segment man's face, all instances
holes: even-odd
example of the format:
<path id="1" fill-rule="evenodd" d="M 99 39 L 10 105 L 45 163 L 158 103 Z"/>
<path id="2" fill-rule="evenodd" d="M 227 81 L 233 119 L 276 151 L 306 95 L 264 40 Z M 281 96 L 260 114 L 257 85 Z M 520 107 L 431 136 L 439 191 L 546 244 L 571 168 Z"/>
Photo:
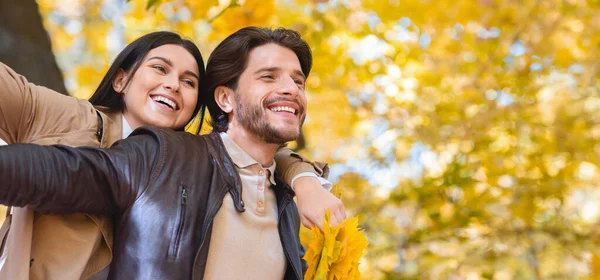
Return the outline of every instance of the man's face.
<path id="1" fill-rule="evenodd" d="M 257 136 L 267 143 L 274 144 L 280 144 L 294 140 L 298 137 L 306 115 L 306 97 L 304 92 L 305 80 L 298 58 L 293 51 L 275 44 L 267 44 L 254 48 L 249 54 L 247 67 L 240 76 L 237 89 L 234 96 L 236 105 L 233 114 L 233 122 L 238 122 L 240 126 L 249 133 Z"/>

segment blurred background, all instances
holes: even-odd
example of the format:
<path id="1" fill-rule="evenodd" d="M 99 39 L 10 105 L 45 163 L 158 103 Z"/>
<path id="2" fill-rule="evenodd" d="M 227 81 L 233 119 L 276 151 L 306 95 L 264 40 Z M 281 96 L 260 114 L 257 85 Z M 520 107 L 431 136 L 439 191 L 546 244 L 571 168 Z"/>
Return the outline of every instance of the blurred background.
<path id="1" fill-rule="evenodd" d="M 236 0 L 60 0 L 0 0 L 0 59 L 34 82 L 80 98 L 90 97 L 112 60 L 126 44 L 149 31 L 173 30 L 197 42 L 206 60 L 212 49 L 229 34 L 246 25 L 289 27 L 300 32 L 313 48 L 314 68 L 308 80 L 309 113 L 302 139 L 293 145 L 300 153 L 331 164 L 331 180 L 342 189 L 342 198 L 350 215 L 357 215 L 370 243 L 361 265 L 363 279 L 600 279 L 600 83 L 600 1 L 596 0 L 436 0 Z"/>

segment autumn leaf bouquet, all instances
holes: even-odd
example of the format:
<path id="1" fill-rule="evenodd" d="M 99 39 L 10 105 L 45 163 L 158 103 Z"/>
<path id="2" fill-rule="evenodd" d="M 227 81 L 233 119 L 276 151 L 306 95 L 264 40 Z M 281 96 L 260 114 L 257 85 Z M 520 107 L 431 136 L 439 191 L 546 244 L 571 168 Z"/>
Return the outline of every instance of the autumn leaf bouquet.
<path id="1" fill-rule="evenodd" d="M 304 280 L 326 280 L 349 279 L 360 279 L 360 273 L 358 269 L 359 261 L 368 243 L 363 231 L 358 229 L 358 217 L 353 217 L 336 226 L 330 226 L 330 213 L 328 212 L 324 216 L 323 233 L 316 227 L 311 228 L 309 233 L 302 235 L 303 238 L 302 243 L 307 245 L 307 250 L 303 259 L 308 263 L 308 268 L 305 274 Z"/>

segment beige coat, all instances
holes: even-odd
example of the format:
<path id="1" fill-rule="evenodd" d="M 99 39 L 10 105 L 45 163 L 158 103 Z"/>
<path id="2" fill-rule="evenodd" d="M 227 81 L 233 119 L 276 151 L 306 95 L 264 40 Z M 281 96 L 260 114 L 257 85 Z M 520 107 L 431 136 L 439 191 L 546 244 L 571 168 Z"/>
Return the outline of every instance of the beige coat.
<path id="1" fill-rule="evenodd" d="M 8 234 L 0 235 L 3 246 L 1 256 L 5 258 L 5 262 L 0 269 L 0 279 L 24 280 L 29 279 L 87 279 L 110 265 L 112 257 L 113 232 L 111 218 L 85 214 L 75 214 L 63 215 L 35 212 L 29 208 L 14 208 L 12 216 L 6 220 L 11 225 Z M 87 101 L 63 95 L 44 87 L 34 85 L 5 65 L 0 62 L 0 138 L 11 144 L 15 143 L 60 144 L 71 146 L 93 146 L 107 148 L 122 137 L 122 112 L 111 112 L 105 108 L 96 108 Z M 276 156 L 278 171 L 288 184 L 295 175 L 304 172 L 315 172 L 321 176 L 328 171 L 325 165 L 311 162 L 284 148 Z M 99 126 L 97 111 L 101 114 L 103 122 L 103 133 L 100 142 L 97 134 Z"/>
<path id="2" fill-rule="evenodd" d="M 84 214 L 75 214 L 63 215 L 35 212 L 29 208 L 14 208 L 9 234 L 4 242 L 3 255 L 7 258 L 0 272 L 0 279 L 86 279 L 108 266 L 112 258 L 111 249 L 113 238 L 112 221 L 107 217 Z M 97 134 L 99 123 L 96 110 L 89 102 L 60 94 L 44 87 L 34 85 L 5 65 L 0 62 L 0 137 L 9 144 L 18 143 L 33 143 L 45 145 L 58 144 L 73 146 L 93 146 L 107 148 L 122 137 L 121 112 L 106 112 L 102 113 L 103 122 L 103 137 L 99 142 Z"/>

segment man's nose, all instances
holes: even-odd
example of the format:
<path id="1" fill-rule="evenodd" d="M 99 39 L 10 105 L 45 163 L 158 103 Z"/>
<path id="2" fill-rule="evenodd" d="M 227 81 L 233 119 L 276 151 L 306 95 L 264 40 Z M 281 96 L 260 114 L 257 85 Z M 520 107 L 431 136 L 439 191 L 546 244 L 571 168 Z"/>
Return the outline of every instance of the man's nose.
<path id="1" fill-rule="evenodd" d="M 282 79 L 280 83 L 281 83 L 279 91 L 279 94 L 296 96 L 298 95 L 300 91 L 299 86 L 294 80 L 292 77 L 287 77 Z"/>

